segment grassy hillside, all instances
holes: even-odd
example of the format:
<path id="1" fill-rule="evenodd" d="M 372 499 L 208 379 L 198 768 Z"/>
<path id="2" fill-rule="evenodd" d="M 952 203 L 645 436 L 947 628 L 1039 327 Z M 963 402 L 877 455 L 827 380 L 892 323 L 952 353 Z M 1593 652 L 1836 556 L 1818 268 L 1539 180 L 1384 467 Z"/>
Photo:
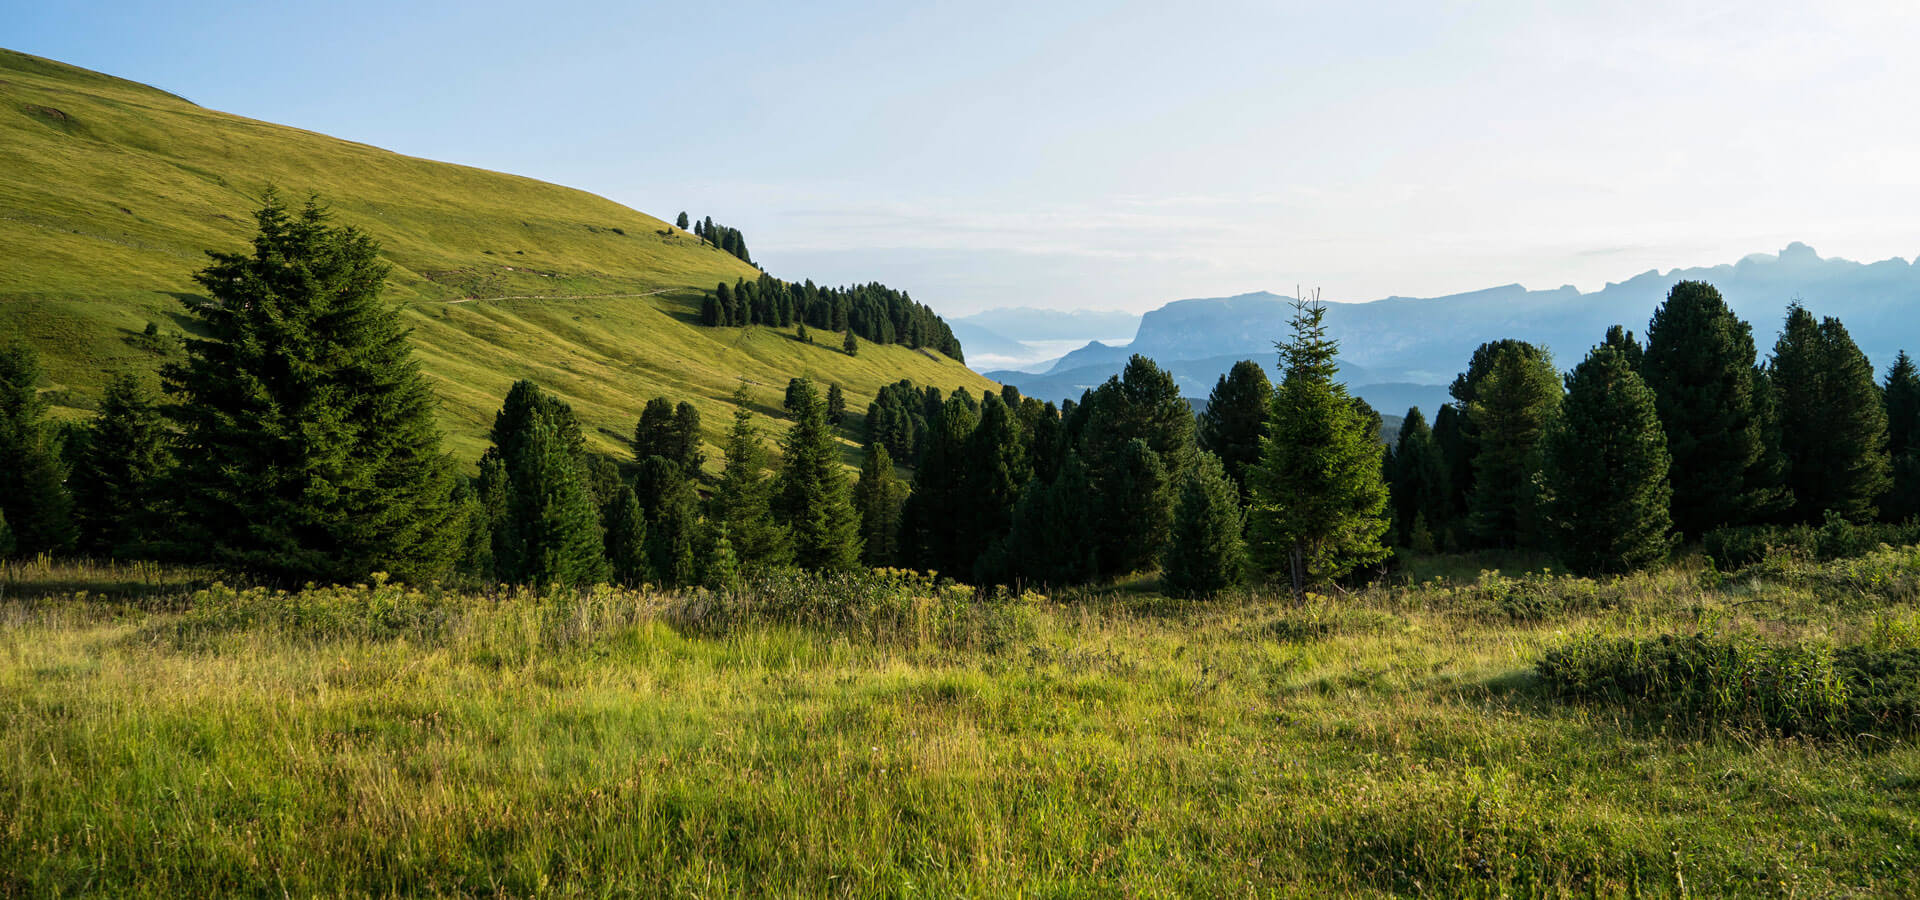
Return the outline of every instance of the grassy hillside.
<path id="1" fill-rule="evenodd" d="M 1907 549 L 1827 566 L 1777 565 L 1716 584 L 1685 568 L 1601 584 L 1562 577 L 1481 577 L 1365 591 L 1296 608 L 1268 595 L 1186 606 L 1145 595 L 979 604 L 964 590 L 761 587 L 751 603 L 644 593 L 475 599 L 369 586 L 281 594 L 216 588 L 194 595 L 190 573 L 15 565 L 0 574 L 0 895 L 915 896 L 1650 896 L 1911 897 L 1920 886 L 1920 750 L 1897 730 L 1821 738 L 1555 696 L 1535 667 L 1548 653 L 1589 640 L 1714 631 L 1789 647 L 1876 646 L 1888 658 L 1920 653 L 1920 551 Z M 1818 672 L 1772 681 L 1735 672 L 1750 696 L 1793 687 Z M 1891 696 L 1916 673 L 1888 672 L 1878 689 Z"/>
<path id="2" fill-rule="evenodd" d="M 71 415 L 90 406 L 108 370 L 150 370 L 171 351 L 182 326 L 179 299 L 196 291 L 190 275 L 205 264 L 205 250 L 243 250 L 260 193 L 269 183 L 295 194 L 318 192 L 332 204 L 339 222 L 359 226 L 380 240 L 393 270 L 386 297 L 405 308 L 426 370 L 440 387 L 454 451 L 477 458 L 493 412 L 513 379 L 529 376 L 571 400 L 603 449 L 616 450 L 648 397 L 662 394 L 696 403 L 714 436 L 725 423 L 728 395 L 745 379 L 757 404 L 776 411 L 787 378 L 798 373 L 843 384 L 853 409 L 862 409 L 879 385 L 904 377 L 945 388 L 985 388 L 992 384 L 944 356 L 866 343 L 855 360 L 838 353 L 839 336 L 819 332 L 812 348 L 765 329 L 706 329 L 693 325 L 701 290 L 756 270 L 667 223 L 590 194 L 525 178 L 398 155 L 365 145 L 204 109 L 158 89 L 0 49 L 0 334 L 24 336 L 44 353 L 54 382 L 53 401 Z M 149 322 L 159 325 L 161 340 L 141 336 Z"/>

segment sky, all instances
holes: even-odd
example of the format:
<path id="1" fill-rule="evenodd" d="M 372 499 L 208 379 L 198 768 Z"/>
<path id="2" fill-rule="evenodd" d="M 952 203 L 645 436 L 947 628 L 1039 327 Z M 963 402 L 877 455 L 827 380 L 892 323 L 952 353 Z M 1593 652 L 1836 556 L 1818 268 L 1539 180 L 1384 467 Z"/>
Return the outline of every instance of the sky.
<path id="1" fill-rule="evenodd" d="M 0 0 L 0 45 L 155 85 L 205 106 L 427 157 L 530 176 L 590 191 L 666 219 L 683 210 L 742 229 L 757 261 L 777 276 L 831 283 L 882 280 L 953 316 L 1000 306 L 1148 310 L 1174 299 L 1314 288 L 1333 301 L 1437 295 L 1510 283 L 1592 290 L 1651 268 L 1717 264 L 1804 240 L 1824 254 L 1868 261 L 1920 253 L 1920 122 L 1911 110 L 1920 75 L 1920 5 L 1909 2 L 1229 2 L 564 2 L 97 3 Z"/>

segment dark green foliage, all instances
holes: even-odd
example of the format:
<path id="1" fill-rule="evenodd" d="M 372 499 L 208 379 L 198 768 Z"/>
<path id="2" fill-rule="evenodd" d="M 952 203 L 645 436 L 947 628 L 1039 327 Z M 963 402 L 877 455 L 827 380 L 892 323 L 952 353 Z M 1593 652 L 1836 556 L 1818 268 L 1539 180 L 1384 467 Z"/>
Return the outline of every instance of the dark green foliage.
<path id="1" fill-rule="evenodd" d="M 1467 494 L 1464 485 L 1470 483 L 1472 475 L 1472 446 L 1466 434 L 1467 423 L 1464 414 L 1455 403 L 1442 404 L 1436 415 L 1433 430 L 1433 443 L 1440 462 L 1445 488 L 1439 516 L 1429 510 L 1426 516 L 1430 532 L 1439 548 L 1450 551 L 1460 549 L 1466 542 L 1464 531 L 1467 513 Z"/>
<path id="2" fill-rule="evenodd" d="M 611 576 L 616 583 L 630 587 L 639 585 L 649 580 L 649 563 L 646 522 L 637 497 L 631 487 L 622 485 L 603 508 L 603 526 L 605 551 Z"/>
<path id="3" fill-rule="evenodd" d="M 936 388 L 918 389 L 910 381 L 904 379 L 881 388 L 868 408 L 865 421 L 866 443 L 869 447 L 877 443 L 884 443 L 893 459 L 905 465 L 916 465 L 920 455 L 922 440 L 928 430 L 928 392 L 937 392 Z"/>
<path id="4" fill-rule="evenodd" d="M 513 386 L 494 422 L 491 446 L 482 462 L 482 502 L 500 509 L 493 536 L 495 577 L 510 583 L 584 585 L 604 580 L 609 576 L 599 513 L 591 493 L 582 434 L 572 410 L 565 402 L 540 391 L 532 382 L 522 380 Z"/>
<path id="5" fill-rule="evenodd" d="M 1408 410 L 1403 421 L 1392 458 L 1389 476 L 1391 504 L 1397 541 L 1401 545 L 1428 552 L 1436 549 L 1435 529 L 1444 527 L 1451 517 L 1448 469 L 1441 450 L 1421 411 L 1416 407 Z M 1415 535 L 1422 525 L 1426 531 L 1424 541 L 1415 541 Z"/>
<path id="6" fill-rule="evenodd" d="M 725 527 L 721 526 L 716 532 L 710 547 L 701 560 L 701 584 L 709 589 L 726 594 L 735 594 L 741 589 L 742 583 L 740 562 Z"/>
<path id="7" fill-rule="evenodd" d="M 696 477 L 705 459 L 700 442 L 700 420 L 697 412 L 690 404 L 683 402 L 676 405 L 663 396 L 648 401 L 637 424 L 633 442 L 635 459 L 641 461 L 657 456 L 674 463 L 691 477 Z"/>
<path id="8" fill-rule="evenodd" d="M 795 563 L 809 570 L 841 570 L 856 567 L 862 549 L 859 534 L 860 520 L 851 503 L 848 486 L 838 460 L 838 447 L 825 420 L 825 406 L 809 382 L 801 379 L 795 400 L 795 421 L 783 444 L 783 463 L 775 482 L 773 507 L 776 519 L 790 532 Z"/>
<path id="9" fill-rule="evenodd" d="M 1060 466 L 1058 476 L 1050 483 L 1032 483 L 1024 490 L 1015 511 L 1012 530 L 994 555 L 1002 570 L 996 580 L 1032 582 L 1045 585 L 1069 585 L 1094 579 L 1098 571 L 1092 514 L 1087 499 L 1093 491 L 1092 478 L 1085 463 L 1077 451 L 1069 450 Z"/>
<path id="10" fill-rule="evenodd" d="M 108 382 L 97 417 L 90 423 L 74 450 L 75 464 L 69 480 L 79 538 L 78 549 L 87 554 L 127 558 L 153 555 L 159 544 L 169 540 L 169 511 L 164 501 L 167 479 L 173 464 L 162 413 L 138 379 L 129 374 L 119 374 Z"/>
<path id="11" fill-rule="evenodd" d="M 37 356 L 25 344 L 13 343 L 0 348 L 0 513 L 9 523 L 11 551 L 23 555 L 64 552 L 75 541 L 71 501 L 63 484 L 64 474 L 55 430 L 45 418 L 46 405 L 37 392 L 42 376 Z"/>
<path id="12" fill-rule="evenodd" d="M 707 295 L 702 299 L 700 317 L 701 324 L 710 327 L 715 327 L 725 324 L 724 310 L 717 297 L 713 295 Z"/>
<path id="13" fill-rule="evenodd" d="M 1755 564 L 1774 554 L 1824 561 L 1863 556 L 1883 544 L 1895 547 L 1920 545 L 1920 521 L 1911 520 L 1895 523 L 1855 524 L 1832 512 L 1822 524 L 1731 526 L 1709 532 L 1703 539 L 1703 549 L 1715 565 L 1728 571 Z"/>
<path id="14" fill-rule="evenodd" d="M 1546 439 L 1545 512 L 1560 558 L 1576 571 L 1586 574 L 1619 573 L 1640 569 L 1664 560 L 1671 544 L 1669 457 L 1652 394 L 1633 367 L 1630 355 L 1610 342 L 1594 349 L 1566 380 L 1567 391 L 1559 419 Z"/>
<path id="15" fill-rule="evenodd" d="M 884 444 L 875 444 L 869 447 L 853 492 L 853 503 L 860 516 L 863 543 L 862 562 L 869 567 L 890 567 L 899 562 L 899 541 L 902 528 L 902 514 L 908 491 L 907 486 L 895 474 L 892 460 Z"/>
<path id="16" fill-rule="evenodd" d="M 1880 501 L 1882 517 L 1900 522 L 1920 515 L 1920 374 L 1916 374 L 1916 367 L 1905 351 L 1901 351 L 1889 369 L 1883 391 L 1888 422 L 1888 447 L 1891 465 L 1892 488 Z"/>
<path id="17" fill-rule="evenodd" d="M 837 382 L 829 385 L 826 401 L 826 415 L 828 423 L 836 428 L 844 423 L 846 408 L 845 396 Z"/>
<path id="18" fill-rule="evenodd" d="M 1249 512 L 1248 544 L 1252 562 L 1266 572 L 1287 575 L 1296 596 L 1386 558 L 1389 552 L 1381 540 L 1387 529 L 1387 491 L 1381 476 L 1379 448 L 1341 384 L 1334 381 L 1337 343 L 1326 335 L 1323 304 L 1296 302 L 1291 340 L 1280 346 L 1283 379 L 1273 401 L 1268 438 L 1263 441 L 1261 465 L 1253 471 L 1254 503 Z"/>
<path id="19" fill-rule="evenodd" d="M 334 228 L 316 199 L 294 214 L 270 192 L 256 218 L 258 228 L 251 254 L 211 253 L 212 263 L 195 277 L 211 299 L 186 306 L 203 338 L 187 340 L 185 361 L 164 368 L 166 390 L 179 401 L 170 411 L 179 426 L 180 486 L 188 534 L 216 562 L 287 580 L 353 581 L 379 570 L 416 582 L 438 577 L 450 567 L 460 538 L 451 501 L 451 469 L 434 422 L 435 398 L 413 359 L 408 335 L 397 310 L 380 303 L 379 291 L 388 273 L 373 239 L 353 228 Z"/>
<path id="20" fill-rule="evenodd" d="M 1786 734 L 1826 738 L 1848 738 L 1864 735 L 1903 736 L 1920 732 L 1920 648 L 1885 649 L 1860 644 L 1835 648 L 1818 644 L 1772 644 L 1753 637 L 1698 633 L 1686 636 L 1664 635 L 1649 639 L 1590 637 L 1577 639 L 1544 655 L 1536 666 L 1549 690 L 1558 698 L 1623 705 L 1650 721 L 1695 732 L 1758 726 Z"/>
<path id="21" fill-rule="evenodd" d="M 853 332 L 849 329 L 844 337 L 842 350 L 849 356 L 856 356 L 858 351 L 858 340 Z"/>
<path id="22" fill-rule="evenodd" d="M 753 264 L 743 234 L 736 228 L 715 224 L 710 216 L 693 223 L 693 232 L 707 242 L 747 263 Z M 687 215 L 683 212 L 676 223 L 684 230 L 687 226 Z"/>
<path id="23" fill-rule="evenodd" d="M 906 293 L 875 283 L 838 288 L 822 288 L 810 282 L 799 283 L 786 282 L 763 273 L 756 281 L 715 287 L 711 314 L 703 299 L 701 322 L 711 325 L 775 325 L 782 327 L 797 323 L 796 339 L 812 344 L 811 328 L 848 332 L 841 347 L 850 355 L 856 354 L 858 340 L 933 349 L 964 362 L 961 346 L 948 325 L 929 308 L 913 301 Z M 715 226 L 715 231 L 704 237 L 723 244 L 731 238 L 744 255 L 744 240 L 733 231 Z"/>
<path id="24" fill-rule="evenodd" d="M 1241 581 L 1245 554 L 1242 538 L 1243 519 L 1237 489 L 1217 457 L 1203 451 L 1188 468 L 1179 486 L 1169 544 L 1163 556 L 1164 586 L 1169 595 L 1185 597 L 1210 597 Z"/>
<path id="25" fill-rule="evenodd" d="M 1093 491 L 1084 500 L 1096 538 L 1092 549 L 1097 578 L 1111 578 L 1149 566 L 1167 539 L 1172 517 L 1173 483 L 1190 463 L 1194 448 L 1195 419 L 1172 376 L 1144 356 L 1134 355 L 1121 373 L 1087 394 L 1075 410 L 1075 420 L 1068 427 L 1071 442 L 1087 465 Z M 1152 459 L 1141 458 L 1133 445 L 1140 442 Z"/>
<path id="26" fill-rule="evenodd" d="M 683 468 L 669 459 L 658 455 L 649 457 L 640 464 L 635 483 L 636 499 L 646 517 L 646 541 L 649 575 L 667 585 L 678 587 L 697 583 L 695 548 L 699 523 L 698 494 Z"/>
<path id="27" fill-rule="evenodd" d="M 1267 419 L 1273 391 L 1273 386 L 1259 363 L 1243 359 L 1218 380 L 1198 421 L 1196 436 L 1198 447 L 1216 455 L 1244 501 L 1251 495 L 1245 470 L 1258 463 L 1261 438 L 1266 435 Z"/>
<path id="28" fill-rule="evenodd" d="M 747 565 L 777 566 L 786 564 L 790 558 L 787 533 L 774 522 L 770 504 L 772 483 L 769 477 L 767 448 L 748 408 L 744 389 L 735 394 L 734 424 L 728 433 L 725 464 L 712 500 L 711 515 L 715 525 L 726 530 L 732 547 Z"/>
<path id="29" fill-rule="evenodd" d="M 954 508 L 955 528 L 952 565 L 978 567 L 979 558 L 1009 531 L 1021 488 L 1031 477 L 1024 444 L 1013 412 L 998 394 L 984 394 L 979 423 L 967 436 L 960 454 L 961 469 Z M 967 568 L 955 568 L 955 572 L 967 572 Z"/>
<path id="30" fill-rule="evenodd" d="M 675 224 L 679 228 L 686 231 L 689 227 L 689 216 L 687 212 L 683 211 L 677 216 Z"/>
<path id="31" fill-rule="evenodd" d="M 1632 332 L 1619 325 L 1613 325 L 1607 330 L 1603 345 L 1620 353 L 1630 368 L 1638 374 L 1642 371 L 1645 353 L 1644 348 Z"/>
<path id="32" fill-rule="evenodd" d="M 796 326 L 796 339 L 804 343 L 811 345 L 813 341 L 805 323 L 803 322 Z"/>
<path id="33" fill-rule="evenodd" d="M 1856 523 L 1876 517 L 1876 500 L 1891 487 L 1887 412 L 1869 363 L 1838 320 L 1830 317 L 1816 323 L 1812 314 L 1797 303 L 1790 305 L 1785 326 L 1767 370 L 1780 427 L 1780 445 L 1787 467 L 1787 485 L 1794 501 L 1789 514 L 1794 521 L 1814 522 L 1831 510 Z"/>
<path id="34" fill-rule="evenodd" d="M 1544 350 L 1523 351 L 1510 346 L 1496 350 L 1485 373 L 1474 383 L 1467 414 L 1476 445 L 1473 468 L 1475 483 L 1469 497 L 1468 531 L 1481 546 L 1508 548 L 1538 546 L 1542 531 L 1534 476 L 1541 470 L 1543 440 L 1561 405 L 1561 381 Z"/>
<path id="35" fill-rule="evenodd" d="M 456 514 L 456 524 L 461 536 L 460 546 L 454 562 L 454 573 L 471 582 L 491 582 L 495 580 L 495 566 L 493 554 L 494 521 L 504 518 L 503 512 L 485 503 L 479 485 L 483 479 L 500 486 L 504 483 L 504 471 L 498 458 L 483 459 L 481 479 L 455 478 L 452 501 Z M 504 505 L 504 491 L 495 489 L 485 495 L 496 504 Z"/>
<path id="36" fill-rule="evenodd" d="M 962 549 L 969 542 L 966 499 L 962 496 L 968 439 L 979 422 L 979 412 L 967 394 L 957 391 L 931 413 L 924 441 L 924 450 L 916 471 L 913 489 L 904 514 L 907 545 L 903 550 L 915 567 L 949 573 L 971 575 L 976 560 Z M 928 392 L 929 403 L 939 395 Z"/>
<path id="37" fill-rule="evenodd" d="M 1785 490 L 1773 480 L 1767 461 L 1764 397 L 1756 393 L 1755 350 L 1750 325 L 1736 317 L 1715 288 L 1702 282 L 1683 281 L 1675 285 L 1649 325 L 1642 372 L 1656 400 L 1671 455 L 1672 517 L 1676 529 L 1693 538 L 1719 526 L 1748 523 L 1783 507 Z"/>
<path id="38" fill-rule="evenodd" d="M 0 558 L 8 557 L 14 553 L 15 543 L 12 531 L 5 519 L 4 510 L 0 508 Z"/>

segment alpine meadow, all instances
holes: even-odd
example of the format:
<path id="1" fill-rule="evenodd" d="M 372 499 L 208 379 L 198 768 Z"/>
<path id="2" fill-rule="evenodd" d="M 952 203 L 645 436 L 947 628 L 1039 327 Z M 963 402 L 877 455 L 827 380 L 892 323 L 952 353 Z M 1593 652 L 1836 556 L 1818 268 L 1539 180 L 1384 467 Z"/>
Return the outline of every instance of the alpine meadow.
<path id="1" fill-rule="evenodd" d="M 1535 277 L 1797 233 L 1867 250 L 1915 236 L 1878 207 L 1920 201 L 1880 162 L 1920 148 L 1920 133 L 1856 107 L 1904 71 L 1899 13 L 1710 10 L 1339 8 L 848 7 L 638 8 L 575 0 L 532 11 L 483 1 L 429 18 L 411 7 L 15 9 L 22 49 L 122 69 L 232 109 L 269 110 L 385 145 L 596 186 L 610 197 L 211 110 L 169 91 L 20 51 L 0 50 L 0 896 L 1910 897 L 1920 893 L 1920 371 L 1903 347 L 1920 339 L 1880 306 L 1920 303 L 1907 260 L 1668 269 L 1657 300 L 1576 289 L 1348 304 L 1296 287 L 1280 318 L 1240 280 L 1325 279 L 1345 297 L 1387 276 L 1429 289 L 1503 270 Z M 1745 149 L 1726 122 L 1758 94 L 1781 123 L 1858 134 L 1853 156 L 1795 136 Z M 1028 372 L 980 370 L 1078 337 L 1088 345 Z M 1806 47 L 1806 72 L 1756 64 L 1755 48 Z M 1830 292 L 1837 271 L 1878 293 L 1860 304 Z M 1141 322 L 1131 348 L 1082 330 Z M 1618 135 L 1663 134 L 1657 153 Z"/>

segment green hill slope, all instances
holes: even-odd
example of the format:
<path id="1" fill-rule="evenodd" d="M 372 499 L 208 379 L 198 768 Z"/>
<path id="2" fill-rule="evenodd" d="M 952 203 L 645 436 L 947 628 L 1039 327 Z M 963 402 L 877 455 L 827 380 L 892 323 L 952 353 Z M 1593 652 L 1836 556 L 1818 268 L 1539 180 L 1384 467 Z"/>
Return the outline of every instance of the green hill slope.
<path id="1" fill-rule="evenodd" d="M 207 110 L 155 88 L 0 49 L 0 335 L 21 335 L 42 352 L 54 382 L 53 401 L 68 416 L 90 407 L 109 371 L 153 369 L 178 347 L 180 297 L 196 292 L 190 275 L 206 263 L 204 250 L 243 250 L 261 191 L 270 183 L 293 195 L 316 191 L 332 205 L 338 222 L 359 226 L 380 240 L 393 271 L 385 297 L 405 309 L 424 368 L 439 387 L 452 450 L 466 459 L 477 458 L 494 411 L 513 379 L 530 377 L 570 400 L 602 449 L 617 451 L 649 396 L 691 400 L 701 410 L 711 438 L 725 425 L 732 390 L 744 381 L 763 412 L 776 413 L 788 377 L 803 375 L 844 386 L 852 409 L 863 409 L 879 386 L 903 377 L 944 388 L 989 388 L 992 383 L 943 355 L 868 343 L 854 359 L 839 353 L 840 337 L 821 332 L 811 347 L 769 328 L 704 328 L 695 324 L 700 294 L 718 281 L 757 276 L 756 270 L 668 223 L 584 192 L 510 175 L 408 157 L 320 134 Z M 159 339 L 142 335 L 155 322 Z"/>

